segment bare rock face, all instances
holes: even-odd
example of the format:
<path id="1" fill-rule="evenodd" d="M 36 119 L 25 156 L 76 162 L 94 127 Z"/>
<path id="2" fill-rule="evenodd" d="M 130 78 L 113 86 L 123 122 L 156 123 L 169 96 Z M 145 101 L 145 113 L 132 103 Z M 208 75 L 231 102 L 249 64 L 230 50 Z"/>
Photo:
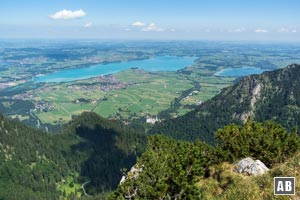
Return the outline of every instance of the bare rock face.
<path id="1" fill-rule="evenodd" d="M 268 170 L 269 172 L 269 168 L 266 167 L 264 163 L 259 160 L 255 160 L 255 161 L 249 157 L 248 157 L 239 161 L 236 165 L 236 169 L 238 173 L 247 173 L 249 175 L 260 175 L 265 174 Z"/>
<path id="2" fill-rule="evenodd" d="M 141 169 L 137 164 L 133 166 L 129 172 L 128 172 L 126 176 L 125 175 L 123 176 L 122 177 L 120 181 L 119 185 L 121 184 L 128 179 L 137 179 L 139 175 L 142 171 L 142 167 Z"/>

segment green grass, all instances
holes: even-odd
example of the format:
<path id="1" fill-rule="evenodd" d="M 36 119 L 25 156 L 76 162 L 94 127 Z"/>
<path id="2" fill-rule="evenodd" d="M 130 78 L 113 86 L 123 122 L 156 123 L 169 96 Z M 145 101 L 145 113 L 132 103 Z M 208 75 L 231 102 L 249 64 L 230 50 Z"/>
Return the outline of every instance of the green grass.
<path id="1" fill-rule="evenodd" d="M 277 164 L 270 168 L 270 171 L 263 175 L 253 176 L 249 176 L 246 174 L 240 174 L 236 172 L 234 164 L 230 163 L 223 163 L 216 165 L 210 167 L 210 177 L 206 178 L 200 178 L 196 185 L 203 191 L 205 195 L 205 199 L 221 200 L 242 199 L 254 200 L 277 199 L 287 200 L 290 199 L 299 199 L 300 193 L 296 192 L 294 196 L 287 196 L 281 195 L 275 197 L 274 192 L 273 178 L 277 176 L 288 177 L 294 177 L 299 181 L 300 175 L 300 155 L 298 151 L 297 153 L 289 158 L 283 163 Z M 296 181 L 295 186 L 298 192 L 300 187 L 300 182 Z"/>
<path id="2" fill-rule="evenodd" d="M 136 115 L 140 116 L 145 115 L 156 115 L 160 112 L 170 107 L 170 104 L 173 99 L 180 96 L 180 92 L 189 89 L 193 87 L 192 81 L 180 76 L 175 73 L 171 73 L 151 74 L 132 70 L 130 74 L 128 71 L 124 72 L 124 77 L 122 72 L 116 75 L 120 80 L 127 81 L 136 81 L 136 84 L 120 90 L 113 90 L 110 94 L 106 96 L 107 100 L 101 103 L 96 107 L 95 112 L 105 117 L 114 116 L 118 112 L 121 116 L 128 117 L 131 115 Z M 120 108 L 120 111 L 117 110 Z"/>
<path id="3" fill-rule="evenodd" d="M 44 123 L 51 123 L 53 124 L 64 123 L 70 120 L 72 115 L 77 115 L 84 111 L 93 111 L 106 118 L 113 117 L 124 119 L 129 119 L 133 117 L 140 117 L 148 115 L 156 115 L 162 111 L 170 108 L 171 103 L 176 98 L 180 97 L 183 91 L 193 88 L 195 81 L 200 82 L 200 90 L 197 95 L 189 96 L 189 100 L 183 100 L 180 102 L 183 106 L 187 104 L 191 105 L 195 104 L 198 100 L 204 101 L 209 99 L 220 92 L 222 88 L 233 83 L 234 78 L 229 78 L 210 76 L 204 76 L 198 73 L 205 72 L 201 69 L 190 68 L 194 71 L 191 75 L 187 75 L 174 72 L 168 72 L 150 73 L 140 70 L 128 70 L 117 73 L 113 75 L 118 81 L 131 84 L 122 89 L 116 89 L 106 92 L 99 90 L 87 91 L 89 90 L 80 90 L 67 87 L 72 84 L 93 83 L 94 79 L 81 80 L 69 83 L 56 84 L 48 85 L 46 89 L 42 88 L 35 91 L 38 99 L 42 99 L 51 103 L 55 108 L 47 112 L 35 112 L 36 116 Z M 182 115 L 191 110 L 180 107 L 177 114 Z M 73 103 L 80 98 L 86 99 L 90 101 L 86 103 Z"/>
<path id="4" fill-rule="evenodd" d="M 11 118 L 16 119 L 16 118 L 20 120 L 20 121 L 24 120 L 29 119 L 29 116 L 25 116 L 16 114 L 17 115 L 10 115 Z"/>
<path id="5" fill-rule="evenodd" d="M 53 109 L 47 112 L 40 111 L 36 111 L 35 114 L 43 123 L 49 123 L 53 124 L 64 123 L 68 122 L 71 118 L 72 115 L 78 115 L 83 112 L 92 110 L 96 106 L 96 102 L 99 98 L 103 98 L 106 93 L 102 91 L 84 91 L 72 90 L 67 87 L 67 82 L 59 85 L 57 84 L 51 86 L 45 91 L 43 88 L 35 91 L 36 95 L 37 95 L 37 99 L 41 99 L 49 102 L 53 105 Z M 76 99 L 77 100 L 81 98 L 86 99 L 92 101 L 88 103 L 75 103 Z"/>
<path id="6" fill-rule="evenodd" d="M 59 122 L 60 120 L 60 123 L 65 123 L 69 121 L 71 119 L 72 115 L 78 115 L 85 111 L 90 111 L 95 105 L 90 103 L 86 104 L 82 103 L 75 103 L 71 102 L 67 103 L 59 103 L 53 102 L 54 106 L 54 110 L 53 110 L 46 112 L 35 112 L 35 114 L 42 122 L 43 123 L 50 123 L 48 122 L 55 124 Z"/>
<path id="7" fill-rule="evenodd" d="M 76 173 L 72 174 L 65 179 L 58 183 L 57 186 L 57 190 L 62 192 L 61 193 L 63 194 L 63 199 L 69 199 L 66 197 L 70 196 L 71 193 L 76 194 L 76 196 L 81 197 L 82 195 L 82 191 L 81 184 L 80 184 L 76 182 L 76 177 L 77 179 L 79 175 L 76 171 Z"/>

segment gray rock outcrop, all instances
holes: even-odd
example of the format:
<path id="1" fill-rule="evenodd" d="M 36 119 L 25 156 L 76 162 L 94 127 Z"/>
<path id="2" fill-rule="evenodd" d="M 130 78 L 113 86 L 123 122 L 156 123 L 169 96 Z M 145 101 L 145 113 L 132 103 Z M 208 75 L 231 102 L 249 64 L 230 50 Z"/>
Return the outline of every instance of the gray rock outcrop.
<path id="1" fill-rule="evenodd" d="M 268 170 L 269 172 L 269 168 L 267 168 L 265 164 L 259 160 L 255 160 L 255 161 L 249 157 L 248 157 L 239 161 L 236 165 L 236 169 L 238 173 L 246 173 L 249 175 L 260 175 L 265 174 Z"/>

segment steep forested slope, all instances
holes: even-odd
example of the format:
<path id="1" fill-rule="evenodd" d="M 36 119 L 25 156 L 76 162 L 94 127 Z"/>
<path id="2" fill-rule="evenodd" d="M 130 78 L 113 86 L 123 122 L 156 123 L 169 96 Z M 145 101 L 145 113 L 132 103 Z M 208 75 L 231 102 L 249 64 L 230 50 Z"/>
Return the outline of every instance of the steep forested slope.
<path id="1" fill-rule="evenodd" d="M 60 181 L 62 175 L 67 164 L 58 150 L 58 143 L 54 143 L 51 136 L 28 127 L 18 122 L 8 120 L 1 116 L 0 121 L 0 178 L 0 199 L 56 199 L 60 196 L 56 191 L 55 181 L 56 182 Z"/>
<path id="2" fill-rule="evenodd" d="M 264 73 L 260 75 L 253 75 L 242 78 L 239 82 L 232 86 L 222 90 L 220 94 L 199 106 L 197 109 L 181 117 L 174 119 L 169 119 L 155 125 L 150 132 L 153 133 L 160 133 L 172 136 L 178 139 L 191 140 L 198 138 L 210 143 L 214 143 L 213 135 L 214 131 L 230 123 L 236 123 L 241 124 L 246 121 L 249 117 L 258 121 L 273 120 L 282 125 L 289 130 L 300 125 L 300 65 L 294 64 L 285 68 Z"/>
<path id="3" fill-rule="evenodd" d="M 22 124 L 19 122 L 6 119 L 1 115 L 0 120 L 0 199 L 58 199 L 63 195 L 71 199 L 83 193 L 80 185 L 88 181 L 88 183 L 85 188 L 88 194 L 96 195 L 116 188 L 122 175 L 120 169 L 129 167 L 134 163 L 136 158 L 141 152 L 146 140 L 143 135 L 135 134 L 119 122 L 114 122 L 104 119 L 93 113 L 84 113 L 71 122 L 58 134 L 52 135 L 34 129 Z"/>

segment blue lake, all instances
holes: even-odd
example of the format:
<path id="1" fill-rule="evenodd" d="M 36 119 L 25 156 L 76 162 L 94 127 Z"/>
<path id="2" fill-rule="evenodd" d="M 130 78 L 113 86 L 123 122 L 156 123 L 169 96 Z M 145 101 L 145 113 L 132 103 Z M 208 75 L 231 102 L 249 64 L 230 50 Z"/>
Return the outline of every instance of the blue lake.
<path id="1" fill-rule="evenodd" d="M 244 66 L 243 67 L 237 68 L 229 68 L 220 70 L 220 71 L 214 74 L 217 76 L 227 76 L 238 77 L 245 76 L 253 74 L 260 74 L 265 71 L 266 70 L 264 70 L 260 68 Z"/>
<path id="2" fill-rule="evenodd" d="M 194 57 L 187 57 L 165 56 L 159 56 L 143 60 L 138 60 L 125 62 L 104 64 L 99 64 L 89 67 L 79 68 L 66 70 L 62 70 L 48 75 L 35 77 L 35 82 L 64 82 L 77 80 L 95 77 L 100 75 L 104 75 L 111 74 L 132 68 L 137 68 L 142 69 L 146 71 L 152 72 L 159 71 L 175 71 L 183 68 L 192 64 L 196 58 Z"/>
<path id="3" fill-rule="evenodd" d="M 0 60 L 0 66 L 6 66 L 10 64 L 11 63 L 9 63 L 5 61 Z"/>

